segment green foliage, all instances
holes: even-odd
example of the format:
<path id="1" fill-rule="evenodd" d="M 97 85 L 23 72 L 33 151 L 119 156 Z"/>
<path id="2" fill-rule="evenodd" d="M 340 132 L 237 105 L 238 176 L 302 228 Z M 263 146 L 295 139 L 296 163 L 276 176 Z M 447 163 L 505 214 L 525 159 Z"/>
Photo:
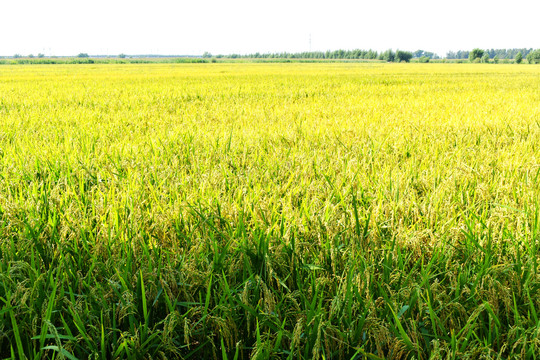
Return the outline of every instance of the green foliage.
<path id="1" fill-rule="evenodd" d="M 540 62 L 540 49 L 539 49 L 529 53 L 527 56 L 527 60 L 529 64 L 539 64 Z"/>
<path id="2" fill-rule="evenodd" d="M 54 58 L 50 57 L 46 58 L 24 58 L 20 57 L 11 61 L 4 61 L 0 60 L 0 65 L 27 64 L 29 65 L 34 64 L 106 64 L 136 64 L 159 63 L 208 63 L 210 60 L 198 58 L 122 58 L 65 58 Z"/>
<path id="3" fill-rule="evenodd" d="M 488 63 L 490 62 L 490 58 L 488 53 L 486 52 L 485 52 L 482 57 L 481 60 L 482 63 Z"/>
<path id="4" fill-rule="evenodd" d="M 87 58 L 90 56 L 86 53 L 80 53 L 76 56 L 79 58 Z"/>
<path id="5" fill-rule="evenodd" d="M 395 56 L 395 61 L 398 62 L 410 62 L 411 58 L 412 60 L 413 55 L 411 52 L 401 51 L 402 50 L 397 50 Z"/>
<path id="6" fill-rule="evenodd" d="M 42 53 L 38 53 L 38 58 L 44 58 L 45 55 Z"/>
<path id="7" fill-rule="evenodd" d="M 379 55 L 379 60 L 383 60 L 388 62 L 392 62 L 396 60 L 395 59 L 396 54 L 390 49 L 389 49 Z"/>
<path id="8" fill-rule="evenodd" d="M 426 57 L 429 59 L 440 59 L 440 57 L 436 54 L 432 52 L 428 52 L 423 50 L 418 50 L 413 53 L 413 57 L 415 58 L 419 58 Z"/>
<path id="9" fill-rule="evenodd" d="M 515 58 L 515 61 L 517 64 L 521 64 L 523 60 L 523 56 L 521 52 L 518 52 L 518 53 Z"/>
<path id="10" fill-rule="evenodd" d="M 467 51 L 460 50 L 456 52 L 452 51 L 450 51 L 446 54 L 446 58 L 449 59 L 457 59 L 464 60 L 469 58 L 470 53 L 471 52 Z"/>
<path id="11" fill-rule="evenodd" d="M 500 59 L 497 55 L 493 58 L 493 62 L 496 64 L 498 64 L 500 60 Z"/>
<path id="12" fill-rule="evenodd" d="M 418 63 L 428 63 L 430 60 L 430 58 L 425 56 L 421 56 L 423 57 L 420 57 L 418 61 L 420 62 Z"/>
<path id="13" fill-rule="evenodd" d="M 489 54 L 491 59 L 495 57 L 495 56 L 499 56 L 499 59 L 506 59 L 510 60 L 516 58 L 517 54 L 521 52 L 522 56 L 526 56 L 532 49 L 523 48 L 521 49 L 513 48 L 515 49 L 492 49 L 486 50 Z M 469 51 L 465 51 L 459 50 L 461 51 L 449 51 L 446 56 L 447 59 L 468 59 L 470 53 Z"/>
<path id="14" fill-rule="evenodd" d="M 118 58 L 122 59 L 126 58 L 126 54 L 125 54 L 122 53 L 118 55 Z"/>
<path id="15" fill-rule="evenodd" d="M 177 63 L 208 63 L 209 61 L 210 60 L 199 58 L 179 58 L 174 60 Z"/>
<path id="16" fill-rule="evenodd" d="M 373 50 L 361 50 L 363 49 L 346 50 L 340 49 L 340 50 L 321 52 L 323 51 L 316 51 L 293 53 L 286 52 L 278 53 L 261 53 L 257 52 L 253 54 L 243 55 L 234 54 L 226 56 L 222 55 L 216 57 L 241 58 L 268 59 L 302 59 L 325 60 L 335 60 L 340 59 L 344 60 L 348 59 L 352 60 L 356 59 L 375 60 L 378 58 L 379 54 Z"/>
<path id="17" fill-rule="evenodd" d="M 482 59 L 485 53 L 484 50 L 483 50 L 476 48 L 469 53 L 469 60 L 470 62 L 474 62 Z"/>

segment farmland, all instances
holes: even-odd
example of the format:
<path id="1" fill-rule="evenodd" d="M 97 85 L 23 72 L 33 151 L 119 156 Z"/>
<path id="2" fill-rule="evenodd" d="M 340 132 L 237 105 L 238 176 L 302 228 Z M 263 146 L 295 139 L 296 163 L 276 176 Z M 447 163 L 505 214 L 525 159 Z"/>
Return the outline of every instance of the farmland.
<path id="1" fill-rule="evenodd" d="M 540 179 L 540 67 L 534 65 L 323 63 L 315 64 L 169 64 L 0 66 L 0 356 L 19 358 L 204 358 L 377 359 L 532 358 L 540 353 Z"/>

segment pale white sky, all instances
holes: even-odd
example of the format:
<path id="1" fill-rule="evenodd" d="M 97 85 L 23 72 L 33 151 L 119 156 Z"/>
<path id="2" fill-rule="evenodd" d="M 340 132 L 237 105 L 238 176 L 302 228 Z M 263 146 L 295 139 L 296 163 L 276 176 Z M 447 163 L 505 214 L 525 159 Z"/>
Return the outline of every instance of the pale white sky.
<path id="1" fill-rule="evenodd" d="M 469 50 L 475 47 L 486 48 L 540 48 L 540 0 L 400 0 L 370 1 L 334 0 L 330 1 L 306 0 L 217 0 L 191 1 L 177 0 L 0 0 L 0 56 L 11 56 L 17 54 L 75 55 L 81 52 L 92 54 L 201 54 L 206 51 L 216 54 L 289 51 L 293 52 L 310 50 L 310 33 L 312 50 L 361 49 L 385 50 L 389 48 L 413 51 L 419 49 L 436 52 L 443 57 L 448 50 Z"/>

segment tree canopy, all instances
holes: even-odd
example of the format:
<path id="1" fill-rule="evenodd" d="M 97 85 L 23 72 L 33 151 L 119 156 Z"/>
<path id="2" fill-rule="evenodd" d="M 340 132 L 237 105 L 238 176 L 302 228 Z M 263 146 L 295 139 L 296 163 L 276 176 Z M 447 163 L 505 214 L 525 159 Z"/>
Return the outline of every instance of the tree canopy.
<path id="1" fill-rule="evenodd" d="M 532 48 L 527 49 L 527 48 L 514 48 L 510 49 L 490 49 L 484 51 L 489 54 L 490 58 L 495 58 L 496 55 L 501 59 L 515 59 L 518 53 L 521 53 L 523 57 L 533 50 Z M 470 51 L 458 50 L 460 51 L 449 51 L 446 55 L 446 59 L 468 59 L 469 57 Z"/>
<path id="2" fill-rule="evenodd" d="M 482 59 L 482 58 L 484 55 L 484 50 L 478 49 L 480 48 L 474 48 L 469 54 L 469 60 L 472 62 Z"/>
<path id="3" fill-rule="evenodd" d="M 413 53 L 405 51 L 398 50 L 396 53 L 395 57 L 395 61 L 398 62 L 410 62 L 413 56 Z"/>
<path id="4" fill-rule="evenodd" d="M 540 49 L 537 49 L 537 50 L 530 52 L 526 57 L 529 64 L 540 64 Z"/>

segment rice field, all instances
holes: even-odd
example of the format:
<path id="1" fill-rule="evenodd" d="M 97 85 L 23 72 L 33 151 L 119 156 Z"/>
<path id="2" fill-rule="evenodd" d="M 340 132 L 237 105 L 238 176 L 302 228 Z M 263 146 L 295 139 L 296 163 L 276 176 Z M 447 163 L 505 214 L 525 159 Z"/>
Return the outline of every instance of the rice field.
<path id="1" fill-rule="evenodd" d="M 217 64 L 41 65 L 0 67 L 0 358 L 29 359 L 268 359 L 531 359 L 540 358 L 540 65 L 330 63 L 306 64 Z"/>

